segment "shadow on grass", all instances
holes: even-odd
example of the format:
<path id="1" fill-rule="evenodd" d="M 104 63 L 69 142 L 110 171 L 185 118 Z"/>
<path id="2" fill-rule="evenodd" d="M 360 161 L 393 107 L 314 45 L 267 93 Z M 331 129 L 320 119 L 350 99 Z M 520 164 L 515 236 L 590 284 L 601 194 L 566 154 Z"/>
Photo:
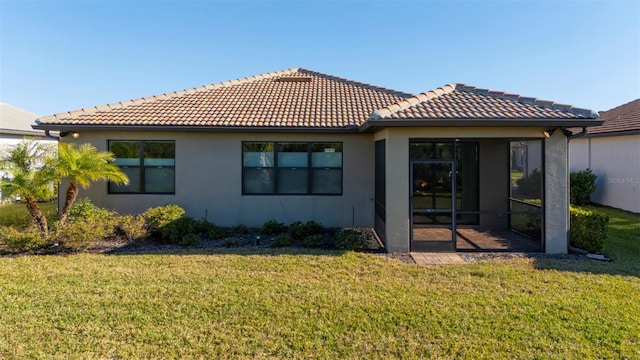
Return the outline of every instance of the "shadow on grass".
<path id="1" fill-rule="evenodd" d="M 621 260 L 603 261 L 591 259 L 581 256 L 574 256 L 566 258 L 552 258 L 544 257 L 534 258 L 533 264 L 536 269 L 543 270 L 553 270 L 566 272 L 587 273 L 601 275 L 614 275 L 640 277 L 640 265 L 637 261 L 633 263 Z"/>

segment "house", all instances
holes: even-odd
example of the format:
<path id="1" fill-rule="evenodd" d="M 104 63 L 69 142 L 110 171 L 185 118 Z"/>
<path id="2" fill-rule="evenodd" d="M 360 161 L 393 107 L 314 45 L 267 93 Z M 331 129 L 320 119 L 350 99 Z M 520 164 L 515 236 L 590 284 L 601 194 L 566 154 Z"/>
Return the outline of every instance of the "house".
<path id="1" fill-rule="evenodd" d="M 389 252 L 407 251 L 510 250 L 517 248 L 550 253 L 567 252 L 568 214 L 568 153 L 566 133 L 555 129 L 599 125 L 596 112 L 550 102 L 453 83 L 418 95 L 383 88 L 300 68 L 292 69 L 39 118 L 36 129 L 61 131 L 61 141 L 93 143 L 99 150 L 110 150 L 118 156 L 115 162 L 130 177 L 130 185 L 100 184 L 83 192 L 99 205 L 123 212 L 140 212 L 149 207 L 171 203 L 184 207 L 190 216 L 207 219 L 221 225 L 259 226 L 270 218 L 285 222 L 316 220 L 329 227 L 373 227 Z M 528 173 L 511 169 L 511 148 L 524 146 L 530 149 L 524 163 Z"/>
<path id="2" fill-rule="evenodd" d="M 9 146 L 17 144 L 26 137 L 30 138 L 34 138 L 43 143 L 57 143 L 56 137 L 47 137 L 44 131 L 40 130 L 34 130 L 31 126 L 36 124 L 35 120 L 40 116 L 6 103 L 0 103 L 0 151 Z M 0 169 L 0 178 L 4 176 L 5 172 Z M 2 198 L 0 192 L 0 199 Z"/>
<path id="3" fill-rule="evenodd" d="M 590 169 L 598 176 L 596 182 L 597 188 L 592 197 L 593 202 L 633 212 L 640 213 L 640 98 L 601 113 L 599 119 L 605 122 L 602 126 L 588 129 L 583 137 L 577 137 L 570 142 L 570 168 L 572 172 Z"/>

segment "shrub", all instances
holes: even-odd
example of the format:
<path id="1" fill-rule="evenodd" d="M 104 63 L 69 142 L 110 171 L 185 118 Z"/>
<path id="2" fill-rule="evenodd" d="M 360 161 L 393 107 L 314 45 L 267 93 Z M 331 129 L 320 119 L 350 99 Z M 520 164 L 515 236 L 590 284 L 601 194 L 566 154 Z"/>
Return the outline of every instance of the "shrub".
<path id="1" fill-rule="evenodd" d="M 111 224 L 112 220 L 107 221 L 97 216 L 90 216 L 85 218 L 69 218 L 69 221 L 62 227 L 58 228 L 55 237 L 62 245 L 76 251 L 80 251 L 85 250 L 91 247 L 97 242 L 103 240 L 113 234 L 114 228 Z"/>
<path id="2" fill-rule="evenodd" d="M 250 230 L 247 226 L 240 224 L 242 225 L 237 225 L 237 226 L 233 228 L 233 232 L 236 234 L 240 235 L 247 234 L 251 231 Z"/>
<path id="3" fill-rule="evenodd" d="M 158 229 L 162 237 L 162 240 L 170 244 L 183 245 L 183 239 L 186 235 L 193 234 L 198 235 L 198 221 L 190 217 L 182 217 L 170 222 L 163 226 Z"/>
<path id="4" fill-rule="evenodd" d="M 324 246 L 325 242 L 323 236 L 320 234 L 314 234 L 308 236 L 304 238 L 303 245 L 304 247 L 311 248 L 318 248 Z"/>
<path id="5" fill-rule="evenodd" d="M 352 251 L 364 250 L 368 248 L 369 234 L 353 229 L 340 229 L 336 234 L 334 238 L 335 245 L 336 249 L 343 250 L 354 250 Z"/>
<path id="6" fill-rule="evenodd" d="M 518 186 L 518 191 L 521 195 L 535 199 L 540 198 L 542 193 L 542 179 L 543 181 L 542 173 L 536 168 L 529 174 L 515 181 Z"/>
<path id="7" fill-rule="evenodd" d="M 236 237 L 231 237 L 226 239 L 225 239 L 222 244 L 224 247 L 231 248 L 239 247 L 240 245 L 240 239 Z"/>
<path id="8" fill-rule="evenodd" d="M 271 219 L 264 223 L 261 229 L 261 233 L 265 235 L 276 235 L 284 233 L 286 230 L 286 226 L 282 223 L 278 222 L 274 219 Z"/>
<path id="9" fill-rule="evenodd" d="M 0 227 L 0 243 L 4 243 L 10 251 L 21 252 L 38 249 L 48 244 L 48 240 L 44 239 L 37 229 L 28 229 L 24 231 L 20 231 L 12 227 Z"/>
<path id="10" fill-rule="evenodd" d="M 274 238 L 271 244 L 271 247 L 287 247 L 292 245 L 293 241 L 292 237 L 288 234 L 280 234 Z"/>
<path id="11" fill-rule="evenodd" d="M 147 209 L 141 214 L 147 223 L 148 228 L 151 232 L 158 233 L 161 228 L 174 221 L 184 216 L 186 210 L 176 205 L 166 205 Z"/>
<path id="12" fill-rule="evenodd" d="M 596 183 L 597 176 L 589 169 L 577 172 L 572 172 L 570 175 L 570 203 L 577 206 L 590 204 L 591 200 L 591 196 L 596 190 Z"/>
<path id="13" fill-rule="evenodd" d="M 324 230 L 323 226 L 319 223 L 314 221 L 309 221 L 304 224 L 299 221 L 292 223 L 289 227 L 289 233 L 294 240 L 303 240 L 309 236 L 322 233 Z"/>
<path id="14" fill-rule="evenodd" d="M 595 213 L 592 211 L 574 207 L 570 207 L 570 242 L 571 246 L 585 250 L 592 253 L 598 253 L 602 251 L 607 235 L 607 226 L 609 219 L 607 215 Z"/>
<path id="15" fill-rule="evenodd" d="M 224 227 L 218 226 L 205 220 L 200 220 L 197 225 L 197 232 L 204 234 L 210 239 L 213 240 L 225 238 L 231 235 L 228 229 Z"/>
<path id="16" fill-rule="evenodd" d="M 118 223 L 116 228 L 117 232 L 124 236 L 130 242 L 145 238 L 148 234 L 146 223 L 145 219 L 140 215 L 135 216 L 129 215 L 126 215 L 118 217 L 117 222 Z"/>
<path id="17" fill-rule="evenodd" d="M 186 246 L 191 246 L 199 244 L 201 240 L 199 235 L 194 233 L 191 233 L 184 235 L 177 244 L 177 245 Z"/>

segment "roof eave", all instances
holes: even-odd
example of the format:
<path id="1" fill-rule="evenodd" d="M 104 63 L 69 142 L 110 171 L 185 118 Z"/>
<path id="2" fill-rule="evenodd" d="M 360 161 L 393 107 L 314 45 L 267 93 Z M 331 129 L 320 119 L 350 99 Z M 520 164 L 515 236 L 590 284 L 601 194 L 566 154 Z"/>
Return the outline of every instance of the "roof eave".
<path id="1" fill-rule="evenodd" d="M 13 135 L 27 136 L 44 137 L 46 136 L 44 132 L 40 131 L 23 130 L 7 129 L 0 129 L 0 134 Z"/>
<path id="2" fill-rule="evenodd" d="M 89 130 L 96 131 L 161 131 L 206 132 L 251 132 L 276 133 L 280 132 L 297 133 L 358 133 L 359 129 L 357 125 L 342 127 L 272 127 L 238 126 L 195 126 L 173 125 L 167 126 L 145 125 L 118 125 L 56 124 L 39 124 L 32 127 L 36 129 L 47 130 L 54 130 L 63 132 Z"/>
<path id="3" fill-rule="evenodd" d="M 370 119 L 360 126 L 360 132 L 372 131 L 378 128 L 397 127 L 493 127 L 508 126 L 531 127 L 579 127 L 600 126 L 604 121 L 597 119 L 426 119 Z"/>

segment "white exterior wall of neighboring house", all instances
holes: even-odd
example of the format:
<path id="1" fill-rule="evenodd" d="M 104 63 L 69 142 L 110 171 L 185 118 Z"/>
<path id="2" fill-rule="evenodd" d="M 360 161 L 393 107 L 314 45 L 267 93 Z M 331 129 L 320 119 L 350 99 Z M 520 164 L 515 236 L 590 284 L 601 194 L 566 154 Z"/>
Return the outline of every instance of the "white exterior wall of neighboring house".
<path id="1" fill-rule="evenodd" d="M 329 227 L 373 227 L 374 217 L 374 151 L 373 134 L 246 133 L 166 132 L 140 131 L 112 132 L 81 131 L 78 139 L 64 137 L 61 141 L 90 142 L 102 151 L 107 150 L 107 140 L 175 140 L 175 194 L 108 194 L 106 182 L 95 183 L 88 189 L 81 189 L 79 199 L 88 195 L 96 205 L 125 213 L 140 213 L 150 207 L 168 204 L 176 204 L 184 208 L 188 215 L 197 219 L 204 218 L 206 212 L 208 221 L 224 226 L 244 225 L 254 227 L 260 226 L 269 219 L 275 219 L 288 224 L 295 221 L 316 220 Z M 242 141 L 254 141 L 343 142 L 343 195 L 242 195 L 242 145 Z M 64 189 L 66 184 L 61 184 L 60 189 Z M 62 195 L 58 201 L 65 201 Z"/>
<path id="2" fill-rule="evenodd" d="M 598 177 L 596 181 L 597 188 L 592 197 L 593 202 L 633 212 L 640 213 L 640 134 L 616 135 L 593 136 L 570 139 L 570 168 L 572 172 L 584 170 L 589 167 Z"/>

